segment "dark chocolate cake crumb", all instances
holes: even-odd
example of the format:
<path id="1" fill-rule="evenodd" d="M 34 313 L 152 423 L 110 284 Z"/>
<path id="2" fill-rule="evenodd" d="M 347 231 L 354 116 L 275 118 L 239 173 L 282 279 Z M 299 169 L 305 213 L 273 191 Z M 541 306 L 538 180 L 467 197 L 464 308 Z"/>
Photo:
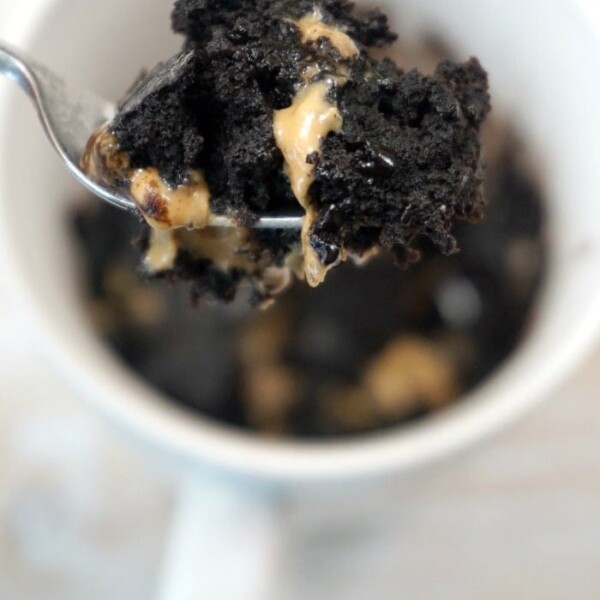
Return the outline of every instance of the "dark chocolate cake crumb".
<path id="1" fill-rule="evenodd" d="M 313 242 L 346 247 L 361 254 L 367 246 L 379 245 L 388 249 L 412 247 L 419 235 L 427 237 L 445 254 L 453 254 L 458 248 L 450 230 L 456 218 L 475 222 L 481 218 L 484 205 L 480 159 L 479 127 L 489 111 L 486 74 L 474 58 L 464 64 L 443 62 L 432 78 L 413 71 L 402 73 L 389 59 L 376 66 L 364 57 L 353 65 L 353 74 L 346 85 L 337 90 L 338 102 L 344 121 L 343 132 L 326 137 L 310 195 L 321 211 L 313 232 Z"/>

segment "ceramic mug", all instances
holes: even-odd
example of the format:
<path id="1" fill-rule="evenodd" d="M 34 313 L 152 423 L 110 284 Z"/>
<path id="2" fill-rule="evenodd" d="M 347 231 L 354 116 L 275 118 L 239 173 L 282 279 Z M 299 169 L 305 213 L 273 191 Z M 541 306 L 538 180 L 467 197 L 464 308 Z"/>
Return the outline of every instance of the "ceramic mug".
<path id="1" fill-rule="evenodd" d="M 106 348 L 90 326 L 81 302 L 77 252 L 68 234 L 68 209 L 79 191 L 49 147 L 27 99 L 0 80 L 0 254 L 3 278 L 33 340 L 71 381 L 80 394 L 162 464 L 182 475 L 186 482 L 171 538 L 161 596 L 165 599 L 212 598 L 241 600 L 266 597 L 278 564 L 282 494 L 309 489 L 321 493 L 354 485 L 369 486 L 449 454 L 489 435 L 547 396 L 574 369 L 595 341 L 600 324 L 600 157 L 597 138 L 600 131 L 600 15 L 594 0 L 453 0 L 388 0 L 379 2 L 403 36 L 412 36 L 426 30 L 438 31 L 465 57 L 475 53 L 490 72 L 495 108 L 515 121 L 532 149 L 543 177 L 549 212 L 550 265 L 533 321 L 523 342 L 501 369 L 451 409 L 414 424 L 351 441 L 303 442 L 268 440 L 234 430 L 185 411 L 131 373 Z M 78 0 L 21 0 L 2 36 L 50 66 L 70 81 L 114 100 L 123 94 L 143 66 L 150 66 L 174 52 L 181 42 L 167 30 L 171 0 L 109 0 L 92 4 Z"/>

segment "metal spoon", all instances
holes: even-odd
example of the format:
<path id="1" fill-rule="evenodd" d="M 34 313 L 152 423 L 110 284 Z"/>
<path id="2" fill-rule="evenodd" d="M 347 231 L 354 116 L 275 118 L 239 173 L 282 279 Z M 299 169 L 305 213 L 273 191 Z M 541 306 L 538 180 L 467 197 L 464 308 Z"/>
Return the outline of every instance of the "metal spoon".
<path id="1" fill-rule="evenodd" d="M 51 143 L 75 178 L 89 190 L 106 202 L 126 211 L 139 213 L 135 203 L 115 189 L 100 185 L 91 179 L 81 170 L 79 163 L 91 134 L 113 117 L 116 110 L 115 105 L 85 90 L 78 90 L 69 86 L 47 68 L 28 58 L 0 41 L 0 73 L 5 75 L 25 91 L 33 102 L 45 132 Z M 302 227 L 303 217 L 287 215 L 264 215 L 254 224 L 254 228 L 273 229 L 298 229 Z M 236 221 L 226 216 L 213 216 L 209 225 L 217 227 L 237 227 Z"/>

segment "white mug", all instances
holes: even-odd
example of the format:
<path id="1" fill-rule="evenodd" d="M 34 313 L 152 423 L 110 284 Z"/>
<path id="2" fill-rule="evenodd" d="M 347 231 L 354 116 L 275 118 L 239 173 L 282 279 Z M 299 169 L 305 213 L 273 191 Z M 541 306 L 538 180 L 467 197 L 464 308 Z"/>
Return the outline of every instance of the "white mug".
<path id="1" fill-rule="evenodd" d="M 550 264 L 534 317 L 522 345 L 495 374 L 451 409 L 418 423 L 352 441 L 304 442 L 267 440 L 233 430 L 182 409 L 131 373 L 108 351 L 91 328 L 82 305 L 77 275 L 78 256 L 68 234 L 67 210 L 79 191 L 49 147 L 26 98 L 0 81 L 0 253 L 2 275 L 33 339 L 87 400 L 162 464 L 181 473 L 185 483 L 170 545 L 161 596 L 164 600 L 210 598 L 242 600 L 267 597 L 278 566 L 283 494 L 310 489 L 321 493 L 375 485 L 406 470 L 434 461 L 489 435 L 547 396 L 571 372 L 596 340 L 600 324 L 600 6 L 593 0 L 388 0 L 378 2 L 391 16 L 401 34 L 412 37 L 427 28 L 441 33 L 463 56 L 477 55 L 490 73 L 495 108 L 515 120 L 534 153 L 548 202 Z M 24 0 L 13 8 L 12 20 L 2 36 L 77 84 L 116 100 L 144 68 L 174 53 L 180 42 L 168 29 L 171 0 L 106 0 L 100 4 L 77 0 Z"/>

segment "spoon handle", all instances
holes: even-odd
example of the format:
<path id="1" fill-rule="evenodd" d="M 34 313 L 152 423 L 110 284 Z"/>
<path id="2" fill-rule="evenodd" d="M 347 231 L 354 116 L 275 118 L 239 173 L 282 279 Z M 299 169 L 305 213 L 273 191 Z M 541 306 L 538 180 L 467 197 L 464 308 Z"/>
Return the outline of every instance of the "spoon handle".
<path id="1" fill-rule="evenodd" d="M 29 66 L 30 62 L 20 56 L 18 52 L 0 40 L 0 74 L 4 75 L 13 81 L 34 100 L 36 86 L 34 76 Z"/>

